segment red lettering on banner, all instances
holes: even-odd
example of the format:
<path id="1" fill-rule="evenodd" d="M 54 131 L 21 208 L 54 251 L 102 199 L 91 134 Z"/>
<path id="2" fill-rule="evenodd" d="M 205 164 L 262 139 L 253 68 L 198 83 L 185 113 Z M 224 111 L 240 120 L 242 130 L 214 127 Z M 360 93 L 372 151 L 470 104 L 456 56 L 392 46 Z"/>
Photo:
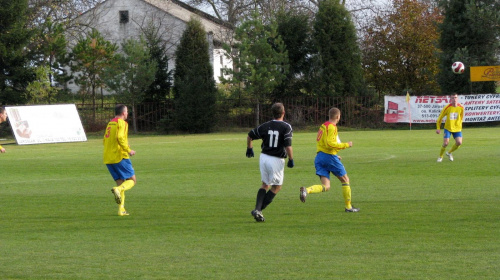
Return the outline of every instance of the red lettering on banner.
<path id="1" fill-rule="evenodd" d="M 466 101 L 463 105 L 467 106 L 472 105 L 481 105 L 485 103 L 485 101 Z"/>
<path id="2" fill-rule="evenodd" d="M 442 103 L 449 103 L 449 97 L 447 96 L 417 96 L 415 102 L 416 103 L 424 103 L 422 104 L 435 103 L 439 104 Z"/>
<path id="3" fill-rule="evenodd" d="M 482 77 L 488 78 L 494 80 L 500 80 L 500 69 L 496 68 L 487 68 L 484 72 L 483 76 Z"/>
<path id="4" fill-rule="evenodd" d="M 500 115 L 500 111 L 482 111 L 478 112 L 467 112 L 466 111 L 465 116 L 477 116 L 494 115 Z"/>
<path id="5" fill-rule="evenodd" d="M 449 102 L 449 97 L 447 96 L 443 96 L 441 97 L 436 97 L 436 99 L 434 103 L 449 103 L 450 101 Z"/>

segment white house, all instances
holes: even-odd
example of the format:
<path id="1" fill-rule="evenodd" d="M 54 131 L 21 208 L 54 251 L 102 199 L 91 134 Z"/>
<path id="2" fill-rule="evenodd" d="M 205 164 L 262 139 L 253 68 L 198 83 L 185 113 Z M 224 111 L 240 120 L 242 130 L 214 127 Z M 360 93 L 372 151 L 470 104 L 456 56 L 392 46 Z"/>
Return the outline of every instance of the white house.
<path id="1" fill-rule="evenodd" d="M 189 20 L 193 17 L 199 19 L 207 33 L 207 40 L 209 44 L 210 59 L 214 69 L 214 79 L 218 83 L 222 67 L 232 68 L 232 63 L 225 55 L 221 45 L 226 42 L 230 43 L 233 30 L 229 24 L 177 0 L 106 0 L 92 9 L 84 13 L 76 19 L 82 28 L 80 31 L 68 34 L 69 41 L 72 48 L 79 36 L 93 28 L 97 29 L 105 39 L 120 46 L 124 40 L 132 38 L 139 38 L 145 29 L 153 26 L 159 33 L 161 37 L 167 44 L 167 55 L 169 59 L 169 67 L 171 71 L 175 66 L 175 51 Z M 69 85 L 70 88 L 76 88 L 76 85 Z"/>

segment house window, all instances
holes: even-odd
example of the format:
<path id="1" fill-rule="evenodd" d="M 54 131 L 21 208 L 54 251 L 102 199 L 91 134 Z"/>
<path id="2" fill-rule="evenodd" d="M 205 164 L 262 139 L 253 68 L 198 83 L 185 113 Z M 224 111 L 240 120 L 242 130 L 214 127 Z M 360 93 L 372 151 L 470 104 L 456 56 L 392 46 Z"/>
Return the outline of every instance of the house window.
<path id="1" fill-rule="evenodd" d="M 223 65 L 223 57 L 221 54 L 220 59 L 220 64 Z"/>
<path id="2" fill-rule="evenodd" d="M 129 21 L 129 15 L 128 11 L 119 11 L 120 24 L 121 23 L 128 23 Z"/>

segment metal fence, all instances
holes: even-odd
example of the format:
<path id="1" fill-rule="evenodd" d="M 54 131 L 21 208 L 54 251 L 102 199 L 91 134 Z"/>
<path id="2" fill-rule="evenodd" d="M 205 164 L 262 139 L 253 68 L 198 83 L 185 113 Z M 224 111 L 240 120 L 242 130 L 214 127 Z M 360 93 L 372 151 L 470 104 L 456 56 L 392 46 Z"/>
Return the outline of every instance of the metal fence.
<path id="1" fill-rule="evenodd" d="M 316 97 L 314 98 L 288 98 L 278 101 L 284 104 L 286 113 L 285 120 L 295 126 L 319 125 L 328 119 L 328 110 L 333 107 L 339 108 L 342 112 L 342 117 L 339 125 L 343 126 L 361 128 L 378 128 L 386 125 L 383 121 L 383 104 L 376 99 L 365 97 Z M 273 102 L 258 103 L 254 100 L 246 99 L 226 99 L 217 102 L 216 118 L 214 119 L 216 130 L 223 130 L 227 128 L 247 128 L 254 127 L 258 124 L 272 119 L 271 106 Z M 175 107 L 173 101 L 157 103 L 142 103 L 135 106 L 138 132 L 165 131 L 173 127 L 173 116 L 175 112 Z M 76 104 L 83 124 L 86 130 L 90 132 L 103 130 L 110 119 L 114 117 L 114 108 L 117 103 L 104 103 L 94 106 L 90 104 Z M 134 108 L 129 107 L 129 123 L 131 123 L 131 115 Z"/>
<path id="2" fill-rule="evenodd" d="M 104 130 L 106 126 L 110 119 L 114 118 L 114 113 L 115 103 L 103 103 L 98 105 L 86 104 L 75 104 L 79 113 L 82 123 L 86 132 L 94 132 Z"/>

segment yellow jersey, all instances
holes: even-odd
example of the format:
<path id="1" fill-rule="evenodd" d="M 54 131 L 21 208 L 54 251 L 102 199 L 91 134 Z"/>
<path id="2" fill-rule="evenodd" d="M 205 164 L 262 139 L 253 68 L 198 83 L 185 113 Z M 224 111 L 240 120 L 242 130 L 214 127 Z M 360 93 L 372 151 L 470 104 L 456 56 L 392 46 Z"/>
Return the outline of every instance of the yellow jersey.
<path id="1" fill-rule="evenodd" d="M 349 148 L 349 143 L 341 143 L 338 137 L 338 133 L 337 126 L 333 123 L 328 121 L 321 125 L 317 135 L 317 152 L 323 152 L 328 154 L 335 155 L 341 150 L 344 149 Z"/>
<path id="2" fill-rule="evenodd" d="M 128 143 L 128 123 L 120 118 L 114 118 L 108 123 L 103 140 L 104 146 L 103 158 L 104 164 L 112 164 L 119 163 L 123 159 L 129 159 L 129 153 L 131 150 Z"/>
<path id="3" fill-rule="evenodd" d="M 441 123 L 443 118 L 446 117 L 444 128 L 451 132 L 460 132 L 462 129 L 462 123 L 464 116 L 464 108 L 461 104 L 457 103 L 456 107 L 454 107 L 450 104 L 444 107 L 441 112 L 437 120 L 437 129 L 440 130 Z"/>

